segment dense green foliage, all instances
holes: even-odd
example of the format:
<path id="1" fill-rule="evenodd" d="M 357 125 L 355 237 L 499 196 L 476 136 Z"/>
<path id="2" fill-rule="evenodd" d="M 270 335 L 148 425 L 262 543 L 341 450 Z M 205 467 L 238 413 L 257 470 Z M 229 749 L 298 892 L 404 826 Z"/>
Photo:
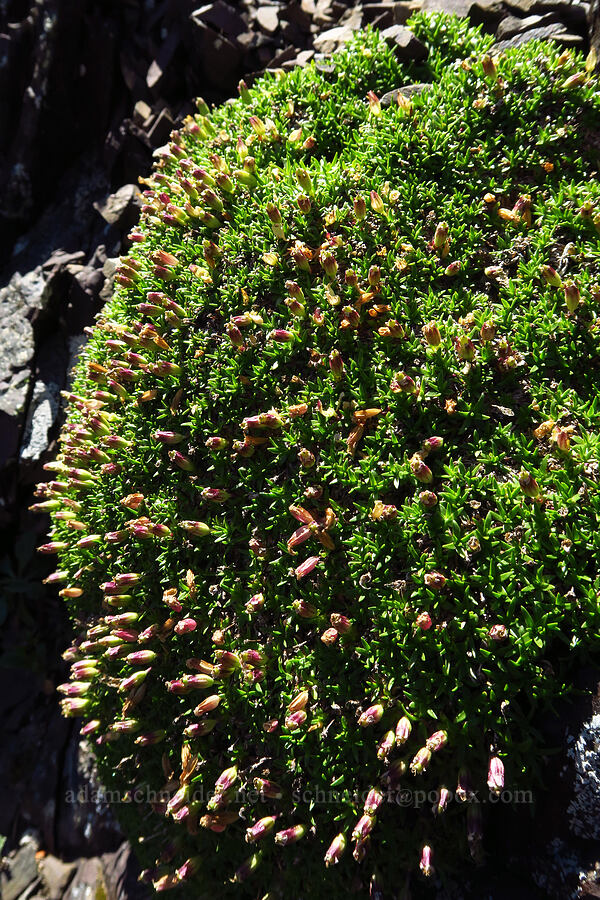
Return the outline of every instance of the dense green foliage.
<path id="1" fill-rule="evenodd" d="M 411 26 L 431 50 L 426 67 L 404 71 L 376 32 L 363 33 L 327 67 L 266 76 L 238 99 L 188 120 L 160 155 L 130 254 L 120 264 L 116 294 L 94 329 L 78 370 L 54 482 L 40 489 L 41 507 L 54 510 L 50 551 L 60 552 L 60 585 L 79 627 L 65 712 L 84 715 L 108 789 L 165 792 L 162 803 L 121 805 L 130 834 L 145 836 L 141 849 L 158 889 L 176 886 L 194 896 L 337 897 L 381 883 L 397 895 L 407 872 L 429 874 L 428 846 L 437 870 L 462 853 L 481 859 L 481 802 L 533 785 L 541 748 L 530 721 L 536 708 L 567 690 L 572 648 L 597 642 L 600 545 L 598 475 L 599 418 L 600 186 L 597 180 L 600 98 L 579 57 L 547 45 L 527 44 L 494 61 L 485 55 L 492 40 L 452 18 L 417 16 Z M 381 109 L 377 94 L 418 79 L 432 79 L 430 90 Z M 371 787 L 385 793 L 377 814 L 362 817 L 358 841 L 351 836 Z M 349 844 L 338 865 L 324 866 L 325 851 L 339 832 Z M 432 814 L 441 787 L 452 792 L 446 811 Z"/>

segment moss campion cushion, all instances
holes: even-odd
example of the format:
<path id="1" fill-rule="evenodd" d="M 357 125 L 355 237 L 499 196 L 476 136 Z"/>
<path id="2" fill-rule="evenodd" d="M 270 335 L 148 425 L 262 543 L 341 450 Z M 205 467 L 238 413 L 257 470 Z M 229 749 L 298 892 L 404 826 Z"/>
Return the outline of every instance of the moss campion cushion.
<path id="1" fill-rule="evenodd" d="M 78 366 L 60 451 L 37 507 L 53 512 L 49 551 L 60 555 L 56 581 L 76 624 L 71 684 L 63 686 L 65 713 L 82 716 L 107 788 L 121 793 L 118 811 L 158 891 L 174 887 L 191 897 L 325 897 L 399 891 L 411 871 L 413 883 L 470 855 L 483 859 L 482 820 L 493 800 L 510 801 L 539 782 L 541 751 L 531 716 L 569 688 L 575 648 L 593 649 L 598 637 L 599 254 L 598 87 L 577 55 L 534 42 L 491 58 L 490 38 L 449 17 L 417 15 L 411 26 L 430 51 L 426 65 L 403 69 L 376 32 L 362 33 L 326 67 L 271 74 L 212 112 L 202 102 L 160 153 L 128 255 L 120 260 L 114 297 L 98 320 Z M 432 82 L 423 92 L 379 102 L 385 92 L 415 81 Z"/>

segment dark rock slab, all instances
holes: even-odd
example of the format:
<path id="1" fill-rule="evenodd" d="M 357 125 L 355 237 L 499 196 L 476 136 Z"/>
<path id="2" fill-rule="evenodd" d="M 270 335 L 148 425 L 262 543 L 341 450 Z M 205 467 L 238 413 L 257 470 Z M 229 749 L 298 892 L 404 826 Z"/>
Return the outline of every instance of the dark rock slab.
<path id="1" fill-rule="evenodd" d="M 400 62 L 417 61 L 421 61 L 427 58 L 428 52 L 426 47 L 409 29 L 402 25 L 395 25 L 381 31 L 381 35 L 393 49 Z"/>
<path id="2" fill-rule="evenodd" d="M 8 856 L 3 870 L 0 874 L 0 895 L 3 900 L 17 900 L 24 892 L 38 881 L 38 870 L 36 860 L 36 855 L 39 845 L 34 836 L 25 835 L 19 848 Z"/>
<path id="3" fill-rule="evenodd" d="M 115 192 L 109 195 L 104 199 L 93 204 L 95 208 L 109 225 L 116 227 L 123 232 L 128 231 L 137 221 L 142 203 L 142 195 L 136 184 L 125 184 Z"/>
<path id="4" fill-rule="evenodd" d="M 502 4 L 499 0 L 423 0 L 423 10 L 442 10 L 470 20 L 474 24 L 481 24 L 488 30 L 495 30 L 502 16 L 503 11 Z"/>
<path id="5" fill-rule="evenodd" d="M 522 19 L 515 16 L 509 15 L 502 19 L 496 31 L 496 37 L 498 41 L 510 39 L 516 35 L 534 28 L 543 27 L 559 22 L 560 18 L 558 14 L 554 12 L 550 12 L 543 15 L 534 15 L 528 16 Z"/>
<path id="6" fill-rule="evenodd" d="M 570 34 L 564 24 L 559 22 L 538 28 L 534 28 L 515 35 L 509 39 L 498 42 L 492 49 L 492 53 L 499 53 L 511 48 L 517 47 L 533 39 L 544 41 L 549 40 L 553 40 L 566 45 L 575 47 L 583 45 L 584 41 L 581 35 Z"/>

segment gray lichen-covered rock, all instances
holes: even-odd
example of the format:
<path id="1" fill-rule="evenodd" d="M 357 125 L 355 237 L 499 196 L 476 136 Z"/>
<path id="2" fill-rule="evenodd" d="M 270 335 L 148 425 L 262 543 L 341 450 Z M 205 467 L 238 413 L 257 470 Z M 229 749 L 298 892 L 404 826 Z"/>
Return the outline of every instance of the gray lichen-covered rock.
<path id="1" fill-rule="evenodd" d="M 596 714 L 585 724 L 574 744 L 570 747 L 568 756 L 574 761 L 575 775 L 573 789 L 574 796 L 568 808 L 570 830 L 578 836 L 594 840 L 600 839 L 600 714 Z"/>

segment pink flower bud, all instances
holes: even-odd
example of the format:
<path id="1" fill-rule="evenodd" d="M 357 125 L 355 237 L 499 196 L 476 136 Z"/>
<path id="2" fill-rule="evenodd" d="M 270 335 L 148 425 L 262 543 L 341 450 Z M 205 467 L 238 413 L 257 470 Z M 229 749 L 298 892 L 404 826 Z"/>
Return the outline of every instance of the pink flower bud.
<path id="1" fill-rule="evenodd" d="M 355 218 L 359 221 L 363 220 L 366 215 L 366 204 L 364 198 L 360 196 L 356 196 L 353 202 L 353 207 Z"/>
<path id="2" fill-rule="evenodd" d="M 432 851 L 430 846 L 426 844 L 422 849 L 420 864 L 420 869 L 425 877 L 430 877 L 433 873 L 434 870 L 432 864 Z"/>
<path id="3" fill-rule="evenodd" d="M 426 771 L 431 759 L 431 750 L 427 747 L 422 747 L 413 758 L 410 764 L 410 771 L 414 774 L 421 774 Z"/>
<path id="4" fill-rule="evenodd" d="M 295 569 L 295 573 L 297 580 L 299 580 L 312 572 L 320 561 L 320 558 L 316 556 L 312 556 L 307 559 L 299 566 Z"/>
<path id="5" fill-rule="evenodd" d="M 405 716 L 398 721 L 395 731 L 395 738 L 398 746 L 404 745 L 410 736 L 412 729 L 412 725 L 409 719 Z"/>
<path id="6" fill-rule="evenodd" d="M 456 261 L 449 264 L 445 269 L 444 274 L 449 277 L 454 277 L 460 272 L 461 268 L 461 262 Z"/>
<path id="7" fill-rule="evenodd" d="M 281 799 L 283 796 L 282 788 L 274 782 L 260 778 L 255 778 L 253 783 L 255 790 L 259 793 L 261 800 L 268 799 Z"/>
<path id="8" fill-rule="evenodd" d="M 367 796 L 363 809 L 364 813 L 370 816 L 374 816 L 382 804 L 384 799 L 382 792 L 376 788 L 371 788 Z"/>
<path id="9" fill-rule="evenodd" d="M 248 613 L 253 614 L 259 612 L 264 606 L 265 602 L 265 598 L 263 592 L 255 594 L 251 597 L 249 601 L 244 605 Z"/>
<path id="10" fill-rule="evenodd" d="M 277 815 L 262 818 L 256 822 L 246 830 L 246 841 L 249 843 L 253 843 L 263 838 L 272 831 L 278 817 Z"/>
<path id="11" fill-rule="evenodd" d="M 278 343 L 288 343 L 292 342 L 295 338 L 295 333 L 291 331 L 284 329 L 274 329 L 267 334 L 268 339 L 274 341 Z"/>
<path id="12" fill-rule="evenodd" d="M 491 640 L 498 642 L 505 640 L 508 636 L 508 632 L 506 626 L 502 624 L 494 624 L 489 630 L 488 635 Z"/>
<path id="13" fill-rule="evenodd" d="M 384 735 L 378 746 L 377 753 L 378 758 L 382 760 L 386 759 L 394 748 L 395 744 L 395 732 L 391 730 Z"/>
<path id="14" fill-rule="evenodd" d="M 432 508 L 437 505 L 438 499 L 436 494 L 430 491 L 423 491 L 419 493 L 419 500 L 422 505 L 426 508 Z"/>
<path id="15" fill-rule="evenodd" d="M 556 270 L 552 267 L 548 265 L 542 265 L 540 268 L 540 275 L 544 282 L 550 286 L 559 288 L 562 287 L 562 279 Z"/>
<path id="16" fill-rule="evenodd" d="M 450 800 L 450 791 L 445 787 L 441 787 L 438 793 L 437 799 L 434 805 L 433 809 L 434 815 L 439 815 L 443 813 L 446 809 Z"/>
<path id="17" fill-rule="evenodd" d="M 438 325 L 434 322 L 430 322 L 422 327 L 422 332 L 427 342 L 430 346 L 437 347 L 441 344 L 441 336 Z"/>
<path id="18" fill-rule="evenodd" d="M 367 94 L 367 97 L 369 104 L 370 113 L 376 117 L 380 116 L 382 111 L 380 101 L 378 97 L 374 91 L 370 90 Z"/>
<path id="19" fill-rule="evenodd" d="M 303 447 L 298 453 L 298 459 L 303 468 L 312 468 L 315 464 L 315 457 L 313 453 L 309 450 Z"/>
<path id="20" fill-rule="evenodd" d="M 329 356 L 329 363 L 330 369 L 335 380 L 340 380 L 344 373 L 344 364 L 341 356 L 338 350 L 333 350 Z"/>
<path id="21" fill-rule="evenodd" d="M 441 573 L 434 571 L 435 572 L 426 573 L 424 577 L 424 582 L 426 586 L 432 590 L 442 590 L 447 581 L 446 577 Z"/>
<path id="22" fill-rule="evenodd" d="M 493 340 L 496 334 L 496 327 L 494 323 L 489 321 L 485 321 L 481 327 L 480 334 L 481 340 L 483 344 L 489 341 Z"/>
<path id="23" fill-rule="evenodd" d="M 426 742 L 426 747 L 433 752 L 436 752 L 443 748 L 448 742 L 448 735 L 446 731 L 440 730 L 431 735 Z"/>
<path id="24" fill-rule="evenodd" d="M 208 438 L 205 442 L 205 446 L 211 451 L 215 452 L 226 448 L 228 443 L 227 439 L 217 436 L 213 436 Z"/>
<path id="25" fill-rule="evenodd" d="M 492 756 L 489 761 L 487 783 L 491 792 L 497 795 L 501 793 L 504 787 L 504 765 L 501 759 L 496 756 Z"/>
<path id="26" fill-rule="evenodd" d="M 331 253 L 321 252 L 320 259 L 321 264 L 326 275 L 330 278 L 335 278 L 338 269 L 338 265 L 336 259 Z"/>
<path id="27" fill-rule="evenodd" d="M 569 312 L 571 313 L 575 312 L 581 301 L 580 292 L 576 284 L 572 280 L 564 283 L 564 292 L 566 305 Z"/>
<path id="28" fill-rule="evenodd" d="M 336 628 L 331 627 L 327 629 L 321 634 L 320 639 L 326 646 L 333 646 L 338 639 L 339 634 Z"/>
<path id="29" fill-rule="evenodd" d="M 211 695 L 195 707 L 194 711 L 194 715 L 200 717 L 205 714 L 213 711 L 217 708 L 221 701 L 221 696 L 214 694 L 216 695 Z"/>
<path id="30" fill-rule="evenodd" d="M 316 617 L 318 613 L 317 607 L 305 600 L 295 600 L 292 605 L 295 612 L 302 618 L 311 619 Z"/>
<path id="31" fill-rule="evenodd" d="M 306 722 L 307 716 L 306 711 L 302 709 L 289 715 L 285 719 L 285 727 L 290 730 L 294 730 L 302 726 Z"/>
<path id="32" fill-rule="evenodd" d="M 203 537 L 210 533 L 210 529 L 208 525 L 202 522 L 196 521 L 183 521 L 179 523 L 181 528 L 190 534 L 196 537 Z"/>
<path id="33" fill-rule="evenodd" d="M 365 813 L 357 822 L 352 832 L 351 838 L 355 841 L 360 841 L 365 839 L 372 831 L 376 823 L 376 818 Z"/>
<path id="34" fill-rule="evenodd" d="M 534 499 L 540 496 L 540 489 L 534 477 L 526 470 L 522 469 L 519 474 L 519 484 L 524 494 L 529 497 Z"/>
<path id="35" fill-rule="evenodd" d="M 333 840 L 326 852 L 324 859 L 326 867 L 329 867 L 338 863 L 345 850 L 347 842 L 343 833 L 339 833 Z"/>
<path id="36" fill-rule="evenodd" d="M 156 653 L 150 650 L 139 650 L 141 651 L 136 651 L 126 656 L 127 661 L 132 665 L 146 665 L 155 661 L 157 657 Z"/>
<path id="37" fill-rule="evenodd" d="M 372 190 L 370 193 L 370 199 L 371 207 L 374 212 L 379 215 L 383 215 L 384 211 L 384 206 L 383 201 L 381 197 L 376 191 Z"/>
<path id="38" fill-rule="evenodd" d="M 184 440 L 184 435 L 175 432 L 165 431 L 156 431 L 153 436 L 158 441 L 166 445 L 174 445 L 180 443 Z"/>
<path id="39" fill-rule="evenodd" d="M 432 625 L 432 621 L 430 616 L 428 612 L 421 612 L 417 617 L 415 623 L 417 627 L 423 631 L 428 631 Z"/>
<path id="40" fill-rule="evenodd" d="M 330 616 L 330 620 L 331 624 L 339 634 L 349 634 L 352 630 L 352 621 L 343 615 L 338 613 L 332 613 Z"/>
<path id="41" fill-rule="evenodd" d="M 409 461 L 409 465 L 412 473 L 417 479 L 419 482 L 426 483 L 431 483 L 433 480 L 433 474 L 430 468 L 425 463 L 419 454 L 415 454 Z"/>
<path id="42" fill-rule="evenodd" d="M 459 359 L 467 361 L 472 361 L 475 357 L 475 347 L 473 343 L 466 335 L 462 334 L 454 340 L 455 351 Z"/>
<path id="43" fill-rule="evenodd" d="M 197 624 L 195 620 L 191 618 L 186 618 L 181 620 L 175 625 L 174 630 L 177 635 L 183 635 L 196 630 Z"/>
<path id="44" fill-rule="evenodd" d="M 435 250 L 440 252 L 444 248 L 448 239 L 449 230 L 447 222 L 441 222 L 436 227 L 432 243 Z"/>
<path id="45" fill-rule="evenodd" d="M 394 375 L 390 385 L 391 390 L 396 393 L 403 393 L 414 394 L 417 390 L 417 386 L 413 378 L 404 372 L 400 371 Z"/>
<path id="46" fill-rule="evenodd" d="M 384 708 L 381 704 L 377 704 L 370 707 L 359 716 L 358 723 L 360 727 L 369 727 L 379 722 L 383 716 Z"/>
<path id="47" fill-rule="evenodd" d="M 301 839 L 306 833 L 306 828 L 302 825 L 297 825 L 279 832 L 275 836 L 275 843 L 281 846 L 285 846 L 289 844 L 294 843 Z"/>

